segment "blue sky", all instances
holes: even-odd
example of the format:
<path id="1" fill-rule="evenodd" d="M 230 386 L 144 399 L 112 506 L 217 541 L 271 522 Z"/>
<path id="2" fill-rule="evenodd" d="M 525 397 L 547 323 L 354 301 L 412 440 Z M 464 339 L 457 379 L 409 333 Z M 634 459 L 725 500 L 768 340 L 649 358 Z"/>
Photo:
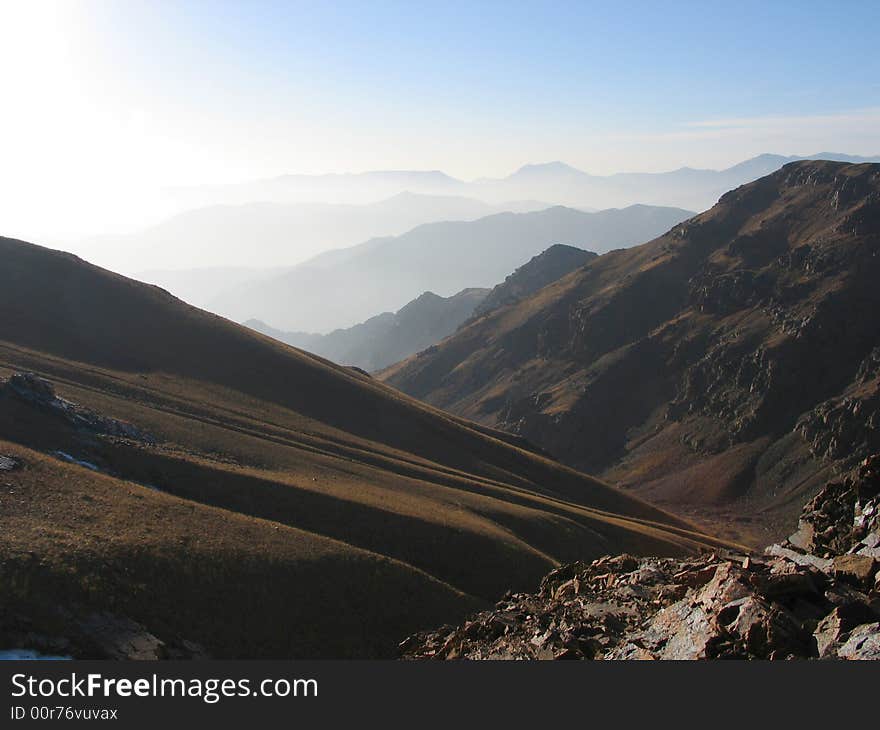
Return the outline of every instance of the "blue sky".
<path id="1" fill-rule="evenodd" d="M 60 192 L 113 179 L 113 188 L 243 180 L 288 172 L 334 172 L 384 168 L 442 169 L 464 178 L 505 175 L 525 163 L 559 159 L 592 172 L 727 166 L 760 152 L 809 153 L 827 149 L 860 154 L 880 154 L 880 2 L 411 2 L 346 2 L 34 0 L 0 5 L 0 75 L 8 105 L 20 113 L 0 120 L 1 194 L 52 180 Z"/>
<path id="2" fill-rule="evenodd" d="M 165 2 L 105 4 L 99 25 L 113 52 L 129 55 L 140 72 L 150 77 L 158 92 L 209 104 L 226 94 L 269 106 L 300 100 L 319 110 L 417 121 L 427 113 L 438 119 L 504 120 L 511 114 L 553 125 L 569 119 L 602 130 L 656 130 L 663 126 L 713 119 L 826 114 L 870 108 L 880 103 L 880 56 L 875 52 L 880 26 L 880 3 L 874 2 L 615 2 L 611 3 L 389 2 L 322 3 L 276 2 Z"/>

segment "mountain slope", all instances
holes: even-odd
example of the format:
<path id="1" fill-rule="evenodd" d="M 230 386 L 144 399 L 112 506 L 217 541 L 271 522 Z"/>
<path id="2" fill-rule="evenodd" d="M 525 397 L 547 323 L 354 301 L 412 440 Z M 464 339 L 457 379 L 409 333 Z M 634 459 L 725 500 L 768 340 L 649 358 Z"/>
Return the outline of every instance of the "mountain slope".
<path id="1" fill-rule="evenodd" d="M 561 244 L 555 244 L 518 268 L 500 284 L 496 285 L 476 308 L 474 315 L 479 317 L 503 306 L 508 306 L 529 296 L 596 257 L 596 253 Z"/>
<path id="2" fill-rule="evenodd" d="M 351 365 L 371 373 L 399 361 L 438 342 L 452 333 L 469 318 L 488 293 L 487 289 L 466 289 L 451 297 L 444 298 L 427 291 L 395 313 L 386 312 L 348 329 L 334 331 L 326 335 L 278 331 L 257 320 L 248 320 L 244 325 L 292 346 L 298 347 L 342 365 Z"/>
<path id="3" fill-rule="evenodd" d="M 395 311 L 427 290 L 446 297 L 467 287 L 492 287 L 522 263 L 554 243 L 563 242 L 601 252 L 646 241 L 690 215 L 684 210 L 633 206 L 626 209 L 591 213 L 560 207 L 529 213 L 503 213 L 468 222 L 444 222 L 422 225 L 400 236 L 376 239 L 335 255 L 331 261 L 321 260 L 300 265 L 276 277 L 237 289 L 211 302 L 210 309 L 234 320 L 260 319 L 282 330 L 324 332 L 362 322 L 365 313 Z"/>
<path id="4" fill-rule="evenodd" d="M 8 239 L 0 240 L 0 408 L 0 453 L 5 457 L 3 523 L 0 539 L 1 616 L 62 640 L 111 615 L 137 624 L 170 646 L 194 641 L 216 657 L 388 656 L 405 633 L 455 617 L 511 588 L 527 585 L 559 561 L 614 551 L 681 553 L 711 541 L 675 519 L 600 482 L 547 460 L 515 439 L 424 406 L 371 379 L 283 345 L 223 319 L 188 306 L 159 289 L 96 268 L 71 255 Z M 73 653 L 107 655 L 76 642 Z M 40 377 L 11 377 L 26 370 Z"/>
<path id="5" fill-rule="evenodd" d="M 471 323 L 432 351 L 390 368 L 382 377 L 403 391 L 451 411 L 529 438 L 569 464 L 603 476 L 662 505 L 712 521 L 720 531 L 759 543 L 786 533 L 800 508 L 832 468 L 842 468 L 877 445 L 880 320 L 874 315 L 880 308 L 880 166 L 801 161 L 723 196 L 715 207 L 642 246 L 606 254 L 526 300 Z"/>

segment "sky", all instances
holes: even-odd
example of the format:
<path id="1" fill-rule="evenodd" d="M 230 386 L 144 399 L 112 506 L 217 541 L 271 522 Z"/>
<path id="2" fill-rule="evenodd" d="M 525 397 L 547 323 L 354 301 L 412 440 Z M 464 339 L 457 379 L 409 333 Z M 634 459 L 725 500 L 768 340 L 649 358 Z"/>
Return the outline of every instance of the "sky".
<path id="1" fill-rule="evenodd" d="M 138 227 L 155 216 L 166 187 L 244 181 L 283 174 L 398 169 L 439 169 L 464 179 L 505 176 L 525 163 L 561 160 L 592 173 L 666 170 L 683 166 L 721 168 L 760 153 L 805 154 L 826 151 L 880 155 L 880 2 L 861 2 L 549 2 L 319 2 L 120 0 L 0 0 L 0 234 L 34 238 L 83 235 Z"/>

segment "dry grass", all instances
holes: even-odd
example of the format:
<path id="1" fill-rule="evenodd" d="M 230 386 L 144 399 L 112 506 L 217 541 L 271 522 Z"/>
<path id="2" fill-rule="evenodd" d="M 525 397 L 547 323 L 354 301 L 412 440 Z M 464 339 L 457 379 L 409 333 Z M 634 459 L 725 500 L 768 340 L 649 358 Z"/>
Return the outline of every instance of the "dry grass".
<path id="1" fill-rule="evenodd" d="M 62 397 L 135 424 L 157 437 L 157 445 L 97 437 L 7 397 L 0 404 L 0 451 L 22 459 L 26 467 L 3 476 L 13 494 L 0 500 L 3 579 L 15 588 L 5 594 L 6 606 L 45 607 L 62 600 L 127 614 L 157 633 L 193 639 L 222 656 L 388 656 L 398 640 L 414 630 L 454 620 L 510 588 L 529 589 L 557 562 L 615 552 L 679 554 L 717 543 L 665 513 L 523 447 L 512 438 L 421 404 L 371 379 L 280 344 L 177 301 L 160 290 L 126 280 L 66 255 L 0 238 L 0 374 L 31 369 L 52 381 Z M 46 454 L 58 448 L 101 466 L 102 474 L 62 463 Z"/>

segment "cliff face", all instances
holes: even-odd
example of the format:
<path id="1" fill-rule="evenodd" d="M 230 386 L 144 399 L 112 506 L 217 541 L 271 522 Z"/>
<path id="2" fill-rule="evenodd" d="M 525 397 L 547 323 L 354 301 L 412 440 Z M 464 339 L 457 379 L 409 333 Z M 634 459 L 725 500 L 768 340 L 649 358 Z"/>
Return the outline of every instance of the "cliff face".
<path id="1" fill-rule="evenodd" d="M 569 464 L 604 477 L 657 502 L 711 522 L 729 536 L 761 545 L 786 533 L 802 504 L 818 491 L 832 470 L 846 470 L 878 446 L 880 369 L 880 288 L 880 165 L 802 161 L 724 195 L 716 206 L 641 247 L 607 254 L 529 298 L 470 324 L 430 353 L 414 357 L 384 374 L 387 382 L 430 403 L 526 437 Z"/>

